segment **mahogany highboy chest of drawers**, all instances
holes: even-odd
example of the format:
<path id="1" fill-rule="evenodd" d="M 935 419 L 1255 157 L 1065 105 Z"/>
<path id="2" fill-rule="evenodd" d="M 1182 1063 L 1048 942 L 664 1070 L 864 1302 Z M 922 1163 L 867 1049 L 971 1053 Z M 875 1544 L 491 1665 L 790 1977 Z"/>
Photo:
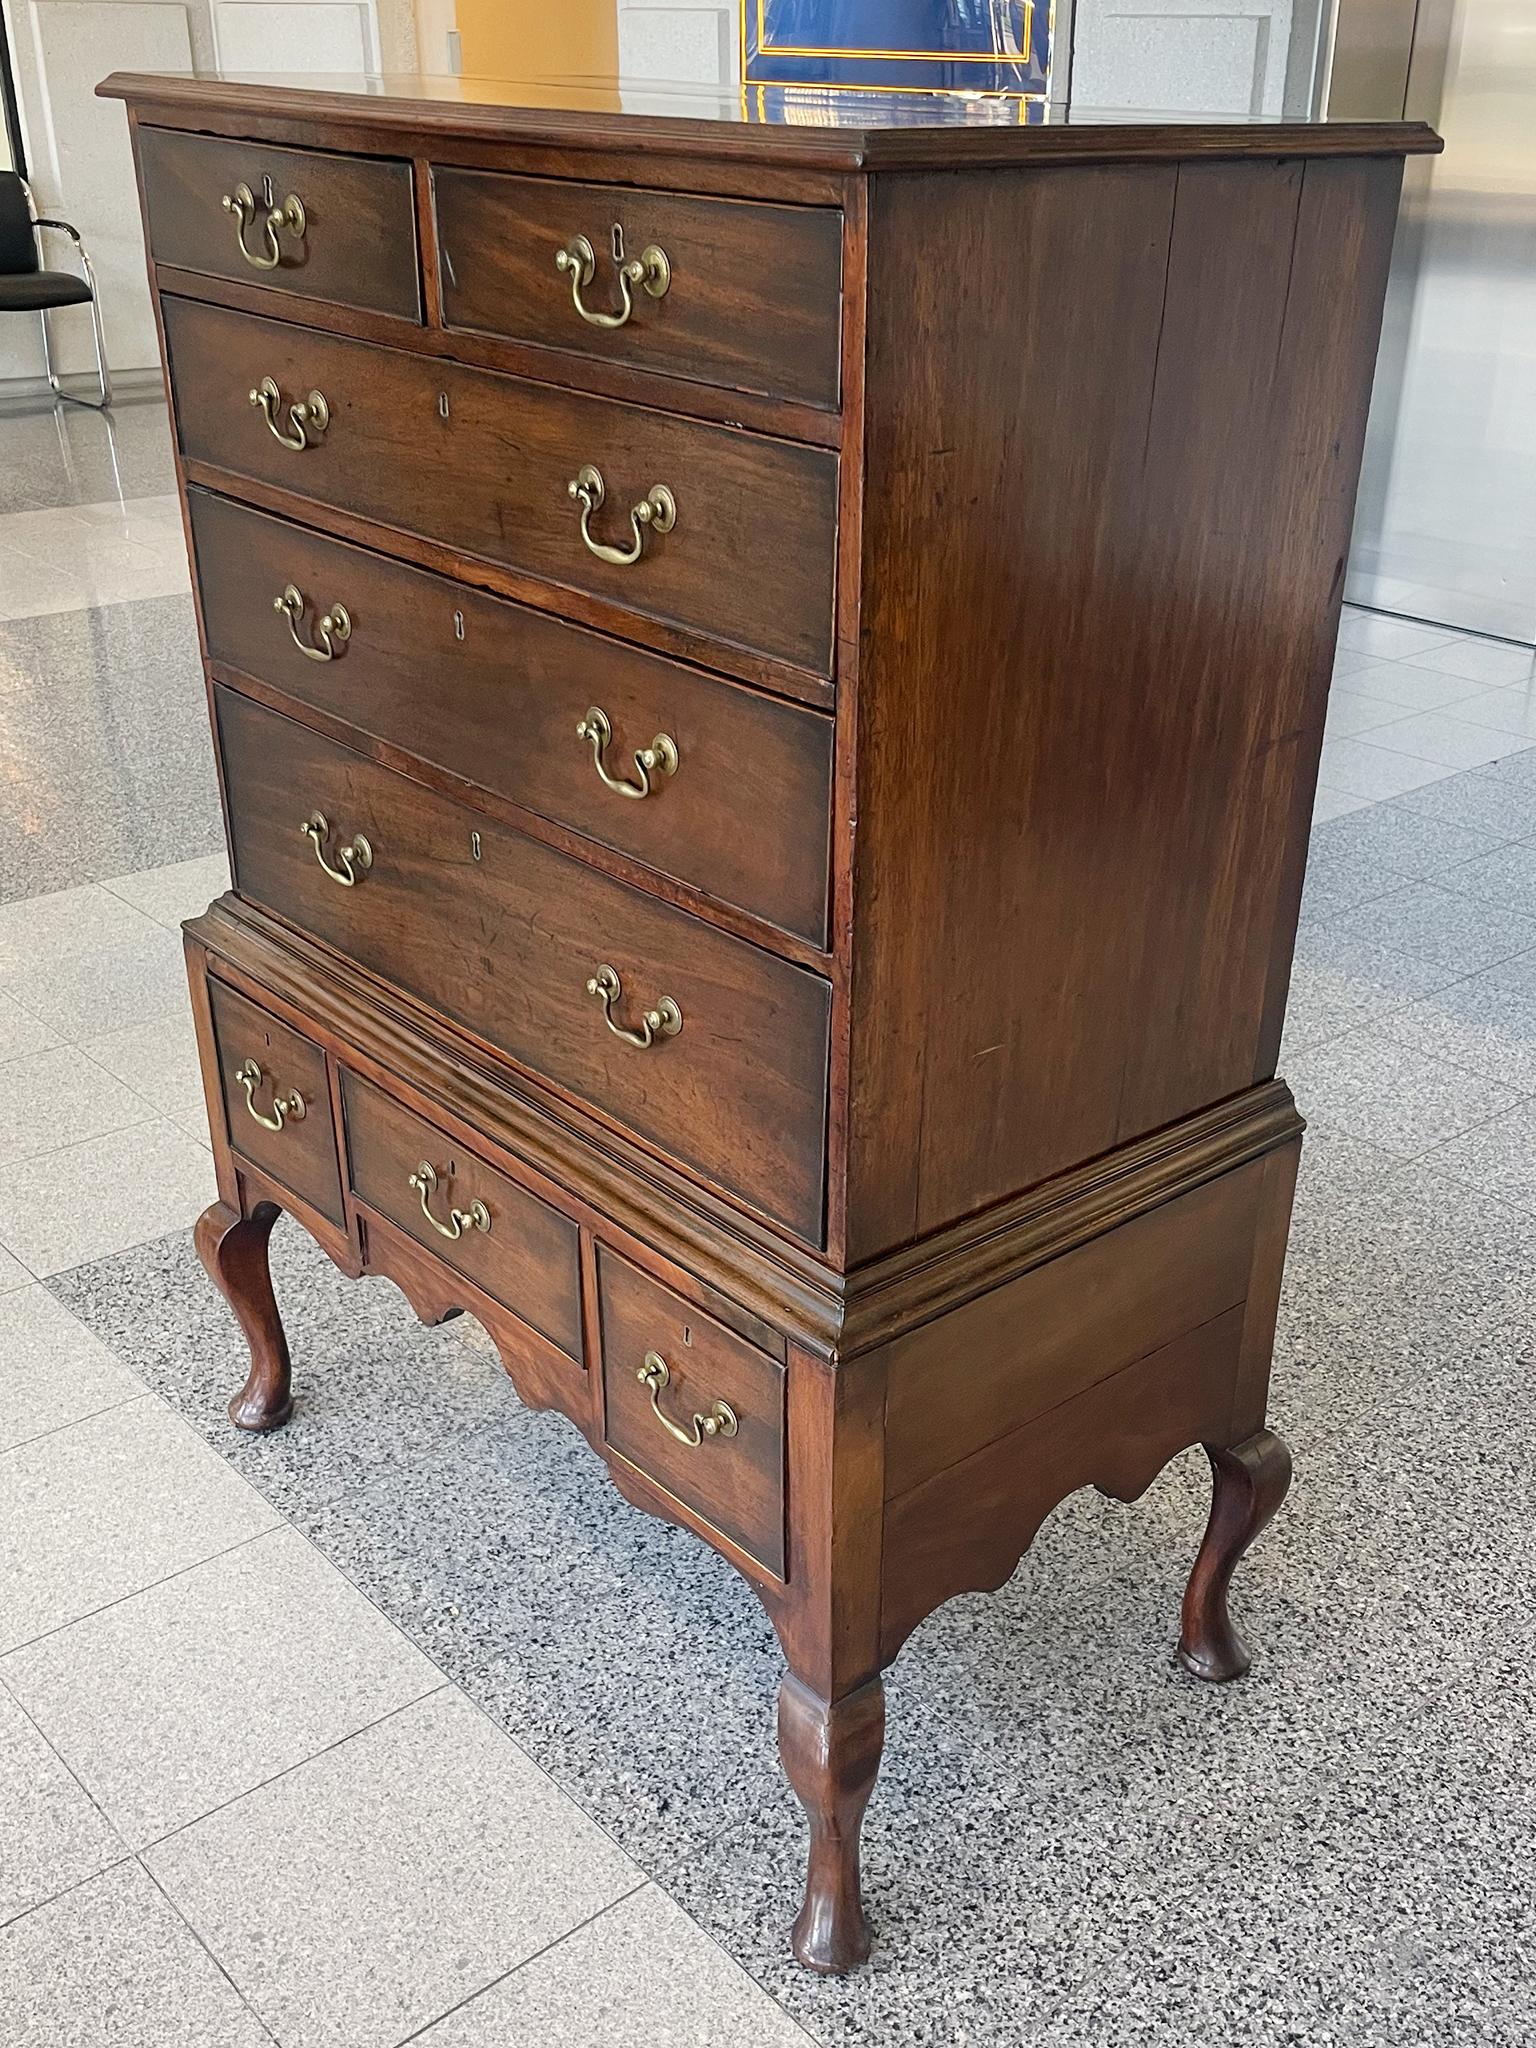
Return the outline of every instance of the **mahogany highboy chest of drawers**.
<path id="1" fill-rule="evenodd" d="M 103 89 L 128 101 L 172 405 L 235 887 L 186 933 L 220 1190 L 197 1241 L 252 1350 L 233 1422 L 265 1430 L 290 1415 L 290 1363 L 267 1272 L 267 1234 L 288 1210 L 348 1274 L 387 1274 L 428 1321 L 465 1308 L 486 1325 L 522 1398 L 566 1413 L 633 1503 L 693 1527 L 751 1582 L 784 1647 L 779 1749 L 810 1823 L 809 1877 L 793 1943 L 805 1964 L 845 1970 L 867 1951 L 857 1837 L 883 1744 L 882 1672 L 936 1604 L 1007 1578 L 1053 1505 L 1089 1483 L 1131 1499 L 1184 1447 L 1207 1446 L 1215 1501 L 1184 1604 L 1180 1656 L 1198 1678 L 1231 1678 L 1247 1663 L 1225 1605 L 1233 1565 L 1284 1494 L 1290 1461 L 1265 1424 L 1269 1362 L 1301 1122 L 1275 1070 L 1356 478 L 1403 156 L 1435 142 L 1412 127 L 977 126 L 954 120 L 857 128 L 612 112 L 600 91 L 387 82 L 368 94 L 121 76 Z"/>

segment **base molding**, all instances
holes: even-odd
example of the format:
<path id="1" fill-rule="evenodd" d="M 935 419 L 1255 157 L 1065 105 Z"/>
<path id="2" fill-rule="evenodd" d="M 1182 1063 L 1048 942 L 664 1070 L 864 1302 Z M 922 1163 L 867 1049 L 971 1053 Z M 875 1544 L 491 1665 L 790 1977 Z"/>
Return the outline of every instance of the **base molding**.
<path id="1" fill-rule="evenodd" d="M 186 928 L 216 976 L 296 1025 L 362 1074 L 383 1083 L 403 1078 L 431 1098 L 443 1120 L 491 1151 L 501 1165 L 587 1224 L 599 1219 L 727 1292 L 742 1311 L 820 1353 L 846 1363 L 1252 1160 L 1294 1143 L 1305 1128 L 1286 1083 L 1274 1078 L 846 1273 L 657 1160 L 446 1023 L 369 979 L 263 912 L 229 894 Z"/>

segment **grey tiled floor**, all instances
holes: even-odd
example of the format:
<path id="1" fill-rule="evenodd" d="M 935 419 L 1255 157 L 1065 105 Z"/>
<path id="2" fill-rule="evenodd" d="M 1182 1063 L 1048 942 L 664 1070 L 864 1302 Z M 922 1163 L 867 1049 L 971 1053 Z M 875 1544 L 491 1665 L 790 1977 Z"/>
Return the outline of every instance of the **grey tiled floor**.
<path id="1" fill-rule="evenodd" d="M 788 2048 L 792 2042 L 1190 2048 L 1240 2038 L 1264 2048 L 1529 2048 L 1536 1913 L 1530 1794 L 1536 1241 L 1536 683 L 1521 651 L 1364 614 L 1345 621 L 1283 1064 L 1311 1121 L 1277 1353 L 1275 1415 L 1298 1452 L 1293 1499 L 1243 1571 L 1239 1601 L 1259 1659 L 1241 1687 L 1193 1687 L 1167 1662 L 1177 1598 L 1204 1512 L 1199 1459 L 1179 1460 L 1135 1508 L 1075 1497 L 999 1596 L 954 1602 L 922 1627 L 890 1676 L 891 1742 L 865 1834 L 876 1960 L 845 1984 L 806 1978 L 784 1956 L 801 1855 L 800 1819 L 771 1754 L 776 1648 L 760 1607 L 718 1558 L 610 1493 L 566 1424 L 521 1410 L 473 1324 L 423 1332 L 391 1289 L 350 1284 L 286 1224 L 273 1252 L 300 1373 L 296 1426 L 267 1440 L 234 1437 L 221 1404 L 240 1371 L 236 1331 L 193 1259 L 186 1228 L 213 1190 L 174 926 L 224 885 L 190 619 L 155 534 L 166 483 L 163 416 L 145 406 L 118 440 L 128 510 L 113 514 L 102 445 L 72 425 L 73 483 L 48 448 L 57 426 L 0 420 L 13 535 L 42 548 L 37 514 L 66 503 L 146 558 L 71 540 L 77 558 L 13 578 L 0 634 L 0 760 L 24 813 L 0 811 L 0 2040 L 9 2048 L 483 2047 Z M 143 822 L 158 790 L 179 830 Z M 62 604 L 84 558 L 99 584 Z"/>

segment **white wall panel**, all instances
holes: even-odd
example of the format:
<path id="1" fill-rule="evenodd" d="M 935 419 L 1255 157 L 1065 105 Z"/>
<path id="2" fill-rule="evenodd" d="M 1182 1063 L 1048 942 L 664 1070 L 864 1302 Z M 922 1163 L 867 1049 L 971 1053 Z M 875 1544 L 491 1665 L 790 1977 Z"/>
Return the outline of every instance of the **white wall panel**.
<path id="1" fill-rule="evenodd" d="M 41 212 L 69 218 L 84 236 L 97 270 L 111 366 L 118 372 L 153 367 L 158 361 L 125 113 L 120 103 L 95 99 L 95 84 L 112 70 L 206 73 L 212 71 L 356 72 L 377 67 L 379 46 L 374 0 L 9 0 L 9 20 L 30 177 Z M 36 319 L 13 316 L 0 322 L 0 381 L 41 378 L 43 366 Z M 88 312 L 68 308 L 54 318 L 60 364 L 67 373 L 92 364 Z M 410 0 L 395 0 L 396 42 L 407 46 L 413 38 Z M 68 262 L 63 238 L 49 237 L 45 261 L 60 268 Z"/>
<path id="2" fill-rule="evenodd" d="M 364 0 L 214 0 L 213 16 L 218 66 L 225 71 L 265 73 L 354 73 L 377 68 L 372 9 Z"/>
<path id="3" fill-rule="evenodd" d="M 80 229 L 96 266 L 110 359 L 118 369 L 147 367 L 157 360 L 152 311 L 145 279 L 143 246 L 124 108 L 95 98 L 94 87 L 113 69 L 187 71 L 193 68 L 198 41 L 208 50 L 206 14 L 180 0 L 21 0 L 12 17 L 15 63 L 31 179 L 41 213 L 63 215 Z M 39 376 L 43 368 L 35 321 L 12 317 L 0 326 L 0 379 Z M 59 358 L 64 370 L 82 370 L 92 362 L 88 313 L 81 308 L 56 315 Z M 49 237 L 46 259 L 53 267 L 69 267 L 63 238 Z"/>
<path id="4" fill-rule="evenodd" d="M 716 5 L 680 6 L 673 0 L 625 0 L 618 17 L 620 71 L 629 79 L 730 86 L 737 82 L 739 33 L 735 9 Z"/>
<path id="5" fill-rule="evenodd" d="M 1185 114 L 1278 115 L 1285 110 L 1287 73 L 1293 22 L 1293 0 L 1076 0 L 1070 97 L 1077 106 Z"/>

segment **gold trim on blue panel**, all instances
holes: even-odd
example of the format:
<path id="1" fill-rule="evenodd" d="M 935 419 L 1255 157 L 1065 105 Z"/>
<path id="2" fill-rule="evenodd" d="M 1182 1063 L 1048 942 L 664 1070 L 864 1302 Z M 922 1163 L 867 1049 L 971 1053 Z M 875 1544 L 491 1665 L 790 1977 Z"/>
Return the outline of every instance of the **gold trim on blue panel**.
<path id="1" fill-rule="evenodd" d="M 877 49 L 831 46 L 798 46 L 771 43 L 766 36 L 766 0 L 756 0 L 757 57 L 805 57 L 834 60 L 917 61 L 926 62 L 996 64 L 1031 61 L 1035 0 L 1019 0 L 1021 23 L 1018 47 L 1011 51 L 969 52 Z M 743 74 L 746 66 L 746 5 L 742 9 L 742 42 Z"/>
<path id="2" fill-rule="evenodd" d="M 897 96 L 956 99 L 971 102 L 983 100 L 1009 103 L 1017 108 L 1016 125 L 1029 125 L 1029 109 L 1047 103 L 1049 95 L 1043 92 L 1018 92 L 1005 89 L 914 87 L 820 81 L 772 81 L 754 81 L 741 88 L 742 117 L 750 119 L 750 97 L 757 96 L 757 123 L 767 125 L 766 95 L 770 92 L 803 92 L 829 97 L 846 95 Z"/>

